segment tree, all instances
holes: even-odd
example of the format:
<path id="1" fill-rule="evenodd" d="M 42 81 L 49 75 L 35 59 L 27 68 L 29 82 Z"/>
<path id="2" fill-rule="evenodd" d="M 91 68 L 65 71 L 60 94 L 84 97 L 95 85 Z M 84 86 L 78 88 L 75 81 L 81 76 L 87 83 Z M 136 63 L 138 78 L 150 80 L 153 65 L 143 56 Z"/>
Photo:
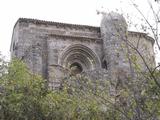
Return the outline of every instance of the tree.
<path id="1" fill-rule="evenodd" d="M 102 119 L 102 120 L 108 117 L 108 115 L 103 111 L 102 111 L 101 107 L 96 100 L 91 98 L 95 97 L 91 94 L 87 97 L 82 96 L 76 92 L 78 94 L 71 94 L 68 88 L 71 86 L 64 86 L 62 91 L 56 90 L 51 91 L 47 88 L 46 87 L 46 81 L 41 78 L 40 76 L 30 73 L 25 64 L 21 61 L 17 60 L 14 60 L 5 68 L 8 71 L 4 73 L 3 74 L 0 79 L 0 85 L 2 89 L 0 91 L 0 119 L 3 120 L 73 120 L 77 119 L 82 120 L 82 119 L 93 120 L 93 119 L 97 120 Z M 4 65 L 3 63 L 1 67 L 2 69 Z"/>

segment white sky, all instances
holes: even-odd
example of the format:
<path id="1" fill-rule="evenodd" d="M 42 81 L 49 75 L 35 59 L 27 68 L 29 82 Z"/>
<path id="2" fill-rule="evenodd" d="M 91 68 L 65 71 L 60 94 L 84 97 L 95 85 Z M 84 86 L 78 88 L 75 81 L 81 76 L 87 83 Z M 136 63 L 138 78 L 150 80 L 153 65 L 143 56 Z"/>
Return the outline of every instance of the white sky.
<path id="1" fill-rule="evenodd" d="M 134 7 L 130 5 L 130 0 L 0 0 L 0 17 L 1 15 L 0 24 L 0 50 L 2 54 L 9 58 L 10 54 L 9 50 L 11 41 L 12 33 L 13 28 L 16 21 L 21 17 L 28 18 L 32 18 L 51 21 L 68 23 L 89 25 L 98 26 L 100 25 L 101 15 L 97 15 L 96 10 L 104 11 L 110 11 L 118 9 L 118 12 L 123 13 L 129 13 L 130 16 L 134 17 L 136 16 Z M 139 6 L 144 14 L 149 18 L 148 14 L 149 10 L 147 8 L 147 0 L 135 0 L 136 2 Z"/>

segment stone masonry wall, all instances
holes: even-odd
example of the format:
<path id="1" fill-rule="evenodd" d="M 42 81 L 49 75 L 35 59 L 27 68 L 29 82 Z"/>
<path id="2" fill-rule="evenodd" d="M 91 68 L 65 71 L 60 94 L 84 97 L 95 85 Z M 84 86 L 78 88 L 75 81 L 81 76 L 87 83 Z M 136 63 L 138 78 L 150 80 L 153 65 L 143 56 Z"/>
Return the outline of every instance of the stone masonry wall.
<path id="1" fill-rule="evenodd" d="M 122 42 L 120 37 L 115 32 L 113 21 L 109 23 L 103 23 L 100 31 L 100 27 L 96 27 L 83 25 L 77 25 L 52 22 L 30 19 L 20 18 L 15 25 L 13 32 L 12 40 L 10 49 L 12 58 L 16 57 L 23 60 L 27 63 L 29 69 L 33 72 L 41 75 L 49 81 L 49 86 L 53 87 L 57 85 L 61 79 L 65 77 L 67 73 L 71 72 L 71 66 L 75 65 L 79 66 L 83 74 L 86 70 L 86 74 L 91 76 L 91 78 L 101 76 L 99 79 L 106 79 L 116 76 L 110 72 L 116 70 L 114 71 L 120 70 L 119 74 L 126 71 L 131 68 L 130 67 L 126 59 L 125 55 L 126 48 L 122 51 L 117 49 L 123 46 L 124 42 Z M 120 25 L 118 31 L 123 35 L 120 35 L 127 38 L 133 45 L 138 46 L 138 50 L 143 54 L 147 61 L 151 66 L 155 65 L 153 48 L 154 40 L 143 33 L 131 32 L 127 31 L 127 27 L 121 27 L 121 25 L 125 20 L 121 19 L 122 17 L 117 14 L 118 18 L 115 18 L 116 25 Z M 142 60 L 138 57 L 138 62 L 143 66 Z M 104 73 L 103 77 L 100 73 Z M 107 29 L 105 32 L 103 28 Z M 129 47 L 130 51 L 133 50 Z"/>

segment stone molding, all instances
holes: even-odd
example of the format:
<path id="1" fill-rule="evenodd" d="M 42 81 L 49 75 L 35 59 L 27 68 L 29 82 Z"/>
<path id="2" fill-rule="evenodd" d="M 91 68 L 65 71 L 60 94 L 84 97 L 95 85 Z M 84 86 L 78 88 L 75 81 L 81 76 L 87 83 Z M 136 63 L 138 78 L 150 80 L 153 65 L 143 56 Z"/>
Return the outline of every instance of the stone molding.
<path id="1" fill-rule="evenodd" d="M 58 27 L 56 28 L 62 27 L 63 28 L 68 27 L 77 29 L 75 28 L 79 29 L 77 28 L 82 29 L 84 28 L 85 29 L 90 29 L 92 32 L 92 30 L 100 32 L 100 28 L 95 26 L 82 25 L 74 24 L 64 23 L 58 22 L 48 21 L 35 19 L 23 18 L 19 18 L 16 24 L 15 23 L 15 27 L 17 23 L 25 22 L 26 23 L 31 23 L 35 24 L 39 25 L 37 24 L 50 25 L 54 25 Z"/>
<path id="2" fill-rule="evenodd" d="M 91 63 L 90 62 L 93 62 L 94 64 L 95 65 L 91 67 L 91 69 L 95 69 L 96 68 L 101 67 L 101 63 L 95 52 L 91 50 L 91 49 L 86 46 L 79 44 L 75 44 L 71 45 L 64 50 L 61 54 L 59 58 L 58 63 L 59 64 L 64 67 L 69 61 L 66 59 L 70 59 L 73 58 L 75 54 L 77 54 L 79 61 L 81 58 L 79 57 L 82 57 L 82 60 L 85 55 L 86 60 L 85 62 L 89 61 L 88 62 L 90 63 L 87 63 L 91 65 L 93 64 Z M 75 57 L 74 60 L 76 59 Z M 90 68 L 89 66 L 88 68 Z"/>
<path id="3" fill-rule="evenodd" d="M 56 38 L 54 37 L 60 38 L 64 38 L 65 39 L 69 38 L 76 39 L 80 39 L 84 40 L 85 39 L 90 40 L 94 40 L 99 43 L 103 42 L 102 41 L 102 39 L 100 38 L 89 37 L 83 36 L 78 36 L 70 35 L 66 35 L 52 34 L 46 34 L 46 36 L 52 37 Z"/>

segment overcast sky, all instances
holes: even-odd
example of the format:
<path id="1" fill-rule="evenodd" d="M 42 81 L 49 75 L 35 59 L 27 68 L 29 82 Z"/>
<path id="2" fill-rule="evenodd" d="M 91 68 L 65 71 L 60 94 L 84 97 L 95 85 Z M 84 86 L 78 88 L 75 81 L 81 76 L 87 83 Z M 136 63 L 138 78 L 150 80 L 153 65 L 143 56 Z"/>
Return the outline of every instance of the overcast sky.
<path id="1" fill-rule="evenodd" d="M 0 22 L 0 51 L 1 51 L 3 55 L 7 56 L 8 59 L 10 55 L 10 54 L 9 50 L 11 41 L 12 33 L 14 25 L 18 19 L 19 18 L 21 17 L 26 18 L 32 18 L 51 21 L 68 23 L 79 24 L 90 25 L 95 26 L 99 26 L 100 24 L 101 19 L 101 15 L 97 15 L 96 9 L 97 10 L 104 11 L 114 11 L 118 10 L 118 12 L 123 13 L 128 13 L 133 17 L 136 15 L 134 11 L 135 11 L 134 7 L 130 5 L 130 4 L 129 0 L 0 0 L 0 13 L 1 17 Z M 135 0 L 136 2 L 140 7 L 143 12 L 148 16 L 147 1 L 148 0 Z"/>

